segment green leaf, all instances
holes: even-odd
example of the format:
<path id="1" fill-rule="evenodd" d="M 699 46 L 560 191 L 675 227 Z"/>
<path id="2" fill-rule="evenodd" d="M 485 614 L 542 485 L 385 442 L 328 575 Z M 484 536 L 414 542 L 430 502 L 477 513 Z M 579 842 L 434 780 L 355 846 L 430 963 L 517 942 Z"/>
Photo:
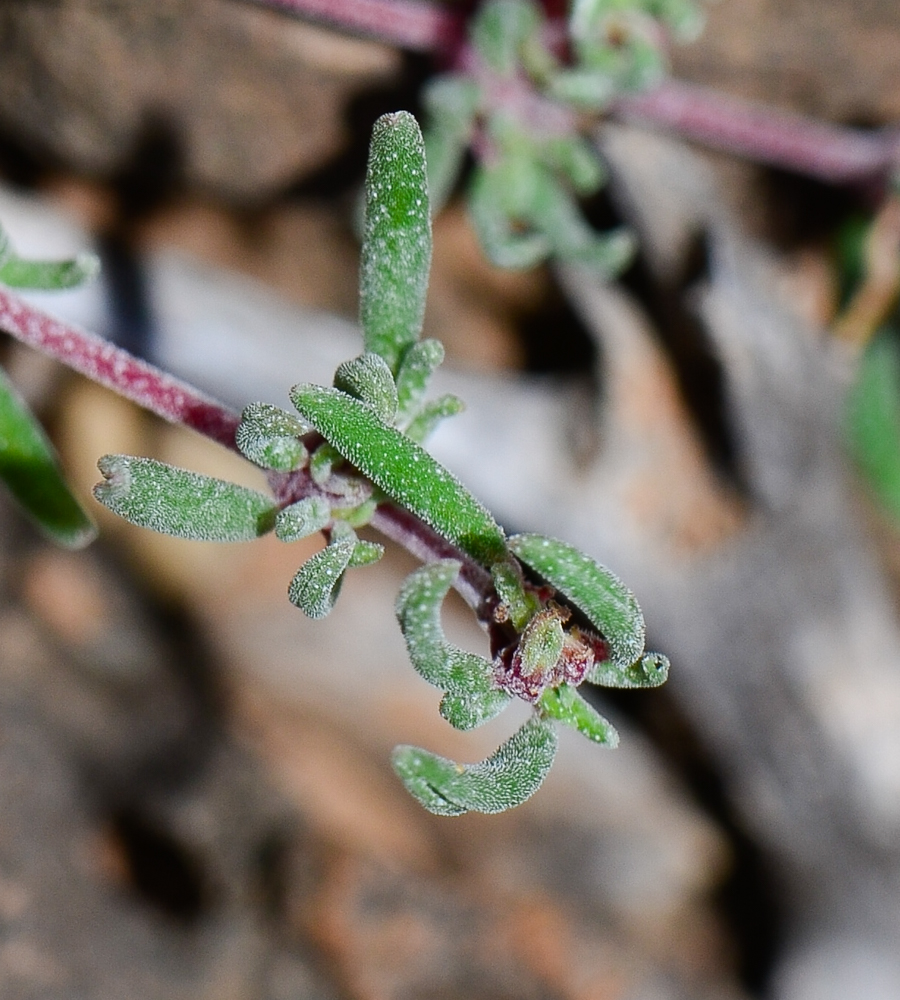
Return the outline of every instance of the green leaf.
<path id="1" fill-rule="evenodd" d="M 556 100 L 574 105 L 588 111 L 604 111 L 617 94 L 619 88 L 613 77 L 594 69 L 581 69 L 576 68 L 561 70 L 553 76 L 548 91 Z"/>
<path id="2" fill-rule="evenodd" d="M 303 564 L 289 585 L 288 596 L 290 601 L 302 610 L 311 619 L 325 618 L 333 608 L 340 591 L 344 573 L 349 565 L 357 543 L 355 536 L 340 539 L 316 553 Z"/>
<path id="3" fill-rule="evenodd" d="M 418 340 L 422 326 L 432 250 L 431 228 L 423 138 L 412 114 L 402 111 L 380 117 L 373 128 L 366 181 L 366 203 L 360 279 L 360 317 L 366 351 L 380 354 L 394 372 L 404 347 Z"/>
<path id="4" fill-rule="evenodd" d="M 600 686 L 623 688 L 647 688 L 660 686 L 667 680 L 670 666 L 669 660 L 663 653 L 648 652 L 627 667 L 608 660 L 595 664 L 585 679 Z"/>
<path id="5" fill-rule="evenodd" d="M 485 692 L 445 693 L 439 708 L 441 716 L 457 729 L 467 731 L 478 727 L 499 715 L 512 699 L 508 693 L 496 688 Z"/>
<path id="6" fill-rule="evenodd" d="M 428 176 L 428 187 L 432 217 L 437 214 L 449 198 L 461 169 L 471 138 L 480 97 L 479 87 L 472 78 L 462 75 L 444 75 L 432 79 L 422 90 L 422 101 L 428 113 L 429 124 L 424 137 Z"/>
<path id="7" fill-rule="evenodd" d="M 380 560 L 384 553 L 384 548 L 381 544 L 372 542 L 365 540 L 358 540 L 355 545 L 348 567 L 353 568 L 371 565 Z"/>
<path id="8" fill-rule="evenodd" d="M 59 468 L 54 449 L 42 429 L 8 379 L 4 371 L 0 368 L 0 477 L 21 506 L 42 530 L 57 543 L 70 548 L 79 548 L 86 545 L 95 537 L 96 531 L 93 523 L 68 488 Z"/>
<path id="9" fill-rule="evenodd" d="M 526 219 L 550 241 L 554 253 L 562 260 L 583 264 L 608 277 L 616 276 L 632 258 L 635 248 L 635 240 L 629 232 L 622 228 L 598 234 L 588 225 L 574 201 L 548 171 L 542 169 L 532 202 L 525 213 Z"/>
<path id="10" fill-rule="evenodd" d="M 473 44 L 489 67 L 501 76 L 512 76 L 517 69 L 522 48 L 529 37 L 539 30 L 541 19 L 540 13 L 534 5 L 526 0 L 492 0 L 483 6 L 473 22 L 471 34 Z"/>
<path id="11" fill-rule="evenodd" d="M 426 339 L 411 345 L 404 353 L 397 372 L 396 386 L 398 397 L 398 406 L 397 421 L 401 426 L 411 419 L 422 403 L 432 376 L 444 359 L 444 348 L 440 341 L 432 339 Z"/>
<path id="12" fill-rule="evenodd" d="M 442 421 L 464 411 L 466 405 L 458 396 L 447 394 L 425 404 L 416 416 L 409 424 L 405 432 L 408 437 L 419 444 L 424 443 Z"/>
<path id="13" fill-rule="evenodd" d="M 311 477 L 316 485 L 324 486 L 332 476 L 333 467 L 341 461 L 341 454 L 328 443 L 323 443 L 315 449 L 310 458 L 309 469 Z"/>
<path id="14" fill-rule="evenodd" d="M 398 406 L 398 391 L 390 368 L 380 355 L 372 352 L 367 352 L 340 365 L 336 371 L 334 378 L 335 387 L 369 405 L 373 410 L 385 423 L 392 424 L 396 418 Z"/>
<path id="15" fill-rule="evenodd" d="M 319 497 L 306 497 L 277 512 L 275 523 L 275 534 L 281 541 L 292 542 L 305 538 L 325 528 L 332 519 L 331 507 L 326 499 Z"/>
<path id="16" fill-rule="evenodd" d="M 644 649 L 645 629 L 643 617 L 633 593 L 609 570 L 565 542 L 535 534 L 520 534 L 509 539 L 508 546 L 519 559 L 534 570 L 585 614 L 607 642 L 612 662 L 622 667 L 630 667 L 640 656 Z"/>
<path id="17" fill-rule="evenodd" d="M 468 208 L 475 229 L 484 252 L 496 266 L 511 269 L 526 269 L 534 266 L 546 258 L 552 250 L 549 241 L 542 234 L 531 232 L 522 233 L 505 207 L 504 182 L 497 172 L 483 167 L 476 167 L 469 191 Z"/>
<path id="18" fill-rule="evenodd" d="M 462 694 L 473 692 L 487 693 L 494 689 L 492 664 L 481 656 L 463 650 L 447 641 L 441 625 L 440 612 L 442 603 L 459 572 L 461 565 L 457 560 L 445 559 L 424 565 L 407 577 L 402 586 L 397 599 L 396 612 L 411 662 L 418 673 L 429 683 L 447 692 Z"/>
<path id="19" fill-rule="evenodd" d="M 900 339 L 896 330 L 887 327 L 875 337 L 860 356 L 855 380 L 847 398 L 845 414 L 846 436 L 854 459 L 868 485 L 878 500 L 894 519 L 900 520 Z"/>
<path id="20" fill-rule="evenodd" d="M 80 286 L 93 279 L 99 271 L 99 260 L 92 254 L 80 254 L 72 259 L 57 261 L 31 261 L 22 259 L 12 252 L 7 252 L 0 265 L 0 284 L 13 288 L 43 290 L 62 290 Z"/>
<path id="21" fill-rule="evenodd" d="M 525 591 L 524 581 L 520 566 L 515 560 L 511 560 L 495 563 L 491 568 L 493 583 L 502 604 L 507 608 L 511 623 L 517 631 L 521 631 L 530 619 L 539 609 L 539 602 Z"/>
<path id="22" fill-rule="evenodd" d="M 418 516 L 447 539 L 487 566 L 506 555 L 504 532 L 488 512 L 459 482 L 452 474 L 438 463 L 419 445 L 397 430 L 384 424 L 369 407 L 336 389 L 303 383 L 291 389 L 291 399 L 303 418 L 311 423 L 336 450 L 395 501 Z"/>
<path id="23" fill-rule="evenodd" d="M 619 737 L 615 728 L 588 703 L 572 685 L 564 684 L 558 687 L 545 690 L 540 698 L 539 706 L 547 715 L 577 730 L 596 743 L 612 748 L 618 745 Z"/>
<path id="24" fill-rule="evenodd" d="M 236 445 L 244 456 L 259 466 L 280 471 L 291 471 L 303 465 L 309 456 L 300 438 L 310 430 L 293 415 L 272 404 L 256 402 L 245 407 L 235 435 Z"/>
<path id="25" fill-rule="evenodd" d="M 175 467 L 152 459 L 119 455 L 106 455 L 99 460 L 98 467 L 106 480 L 94 486 L 94 497 L 110 510 L 136 525 L 183 539 L 226 542 L 250 540 L 268 532 L 274 527 L 277 509 L 272 499 L 259 492 L 219 479 Z"/>
<path id="26" fill-rule="evenodd" d="M 461 765 L 425 750 L 410 746 L 399 746 L 393 751 L 392 762 L 395 770 L 408 790 L 427 810 L 440 815 L 459 815 L 469 810 L 490 814 L 502 812 L 521 804 L 537 791 L 553 763 L 558 743 L 558 737 L 551 723 L 534 716 L 526 723 L 490 757 L 478 764 Z"/>
<path id="27" fill-rule="evenodd" d="M 563 174 L 579 195 L 588 195 L 593 193 L 605 183 L 607 175 L 603 164 L 594 148 L 579 135 L 555 137 L 543 146 L 542 157 L 549 166 Z"/>

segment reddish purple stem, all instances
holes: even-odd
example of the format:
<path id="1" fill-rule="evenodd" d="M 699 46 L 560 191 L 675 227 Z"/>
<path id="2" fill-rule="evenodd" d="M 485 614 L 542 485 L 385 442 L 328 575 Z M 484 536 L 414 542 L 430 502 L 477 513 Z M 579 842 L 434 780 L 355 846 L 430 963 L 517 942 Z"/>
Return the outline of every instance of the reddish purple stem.
<path id="1" fill-rule="evenodd" d="M 722 94 L 700 86 L 670 80 L 652 91 L 619 97 L 611 110 L 616 118 L 660 126 L 684 138 L 758 162 L 780 167 L 833 183 L 850 183 L 879 179 L 897 167 L 900 150 L 900 134 L 897 130 L 866 131 L 828 124 L 799 115 Z"/>
<path id="2" fill-rule="evenodd" d="M 366 35 L 412 51 L 429 52 L 450 51 L 464 33 L 465 18 L 457 12 L 419 0 L 291 0 L 255 0 L 260 4 L 282 10 L 353 33 Z"/>
<path id="3" fill-rule="evenodd" d="M 46 314 L 21 298 L 0 287 L 0 328 L 28 345 L 49 355 L 76 371 L 169 421 L 189 427 L 230 448 L 235 449 L 234 436 L 240 417 L 217 401 L 150 364 L 138 359 L 104 339 Z"/>

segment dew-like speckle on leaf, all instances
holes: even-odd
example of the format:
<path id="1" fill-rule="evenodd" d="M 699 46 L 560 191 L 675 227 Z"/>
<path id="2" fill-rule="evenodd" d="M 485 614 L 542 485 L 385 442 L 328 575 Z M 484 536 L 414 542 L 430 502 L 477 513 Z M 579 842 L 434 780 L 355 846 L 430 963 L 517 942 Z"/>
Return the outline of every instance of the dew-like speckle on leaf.
<path id="1" fill-rule="evenodd" d="M 335 372 L 334 385 L 339 389 L 369 405 L 378 416 L 386 423 L 393 423 L 397 414 L 398 404 L 398 393 L 391 371 L 386 362 L 380 355 L 373 352 L 367 352 L 357 357 L 342 363 Z"/>
<path id="2" fill-rule="evenodd" d="M 360 316 L 366 350 L 380 354 L 395 372 L 404 348 L 418 339 L 422 327 L 431 257 L 432 242 L 423 139 L 415 118 L 406 111 L 383 115 L 374 125 L 370 148 L 365 190 L 366 206 L 360 277 Z"/>
<path id="3" fill-rule="evenodd" d="M 318 619 L 326 617 L 332 609 L 339 594 L 344 573 L 350 562 L 357 542 L 354 536 L 341 539 L 316 553 L 305 562 L 291 582 L 288 593 L 290 601 L 302 610 L 309 618 Z"/>
<path id="4" fill-rule="evenodd" d="M 331 519 L 331 509 L 329 503 L 322 497 L 307 497 L 296 502 L 278 512 L 275 525 L 275 534 L 281 541 L 292 542 L 307 537 L 324 528 Z"/>
<path id="5" fill-rule="evenodd" d="M 222 480 L 172 466 L 153 459 L 120 455 L 106 455 L 97 464 L 105 480 L 94 487 L 94 497 L 110 510 L 136 525 L 184 539 L 225 542 L 250 540 L 268 532 L 275 526 L 276 506 L 270 498 L 259 492 Z"/>
<path id="6" fill-rule="evenodd" d="M 307 452 L 299 438 L 309 430 L 296 416 L 272 404 L 258 402 L 249 404 L 244 410 L 235 435 L 236 445 L 243 455 L 255 464 L 280 471 L 290 471 L 301 466 L 307 460 Z"/>
<path id="7" fill-rule="evenodd" d="M 429 811 L 442 815 L 458 815 L 469 810 L 489 814 L 502 812 L 525 802 L 540 786 L 553 763 L 559 739 L 552 724 L 538 717 L 532 717 L 492 755 L 478 764 L 463 765 L 416 747 L 402 746 L 395 748 L 392 758 L 394 769 L 407 788 Z"/>
<path id="8" fill-rule="evenodd" d="M 484 564 L 489 565 L 507 554 L 504 534 L 491 515 L 450 472 L 434 460 L 421 446 L 379 419 L 369 407 L 339 390 L 303 383 L 291 389 L 291 399 L 303 418 L 311 423 L 336 450 L 395 501 L 418 516 L 447 539 Z"/>

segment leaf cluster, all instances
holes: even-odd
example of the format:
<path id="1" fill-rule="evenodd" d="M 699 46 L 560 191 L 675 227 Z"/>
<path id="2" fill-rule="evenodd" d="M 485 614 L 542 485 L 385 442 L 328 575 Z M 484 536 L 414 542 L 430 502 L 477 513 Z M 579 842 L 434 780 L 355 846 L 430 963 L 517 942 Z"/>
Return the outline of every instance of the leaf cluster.
<path id="1" fill-rule="evenodd" d="M 576 690 L 583 681 L 621 687 L 653 686 L 665 680 L 668 664 L 662 656 L 644 655 L 644 621 L 634 596 L 611 572 L 564 542 L 529 534 L 508 537 L 489 511 L 422 446 L 437 422 L 462 408 L 455 396 L 428 399 L 429 380 L 444 356 L 439 342 L 420 339 L 431 254 L 431 226 L 423 139 L 413 116 L 402 111 L 379 118 L 373 134 L 366 185 L 366 216 L 360 280 L 360 315 L 364 352 L 338 366 L 332 387 L 300 382 L 289 391 L 296 414 L 262 402 L 246 406 L 234 442 L 247 459 L 268 470 L 273 496 L 140 456 L 106 456 L 98 463 L 104 479 L 93 491 L 100 502 L 134 524 L 186 539 L 242 542 L 272 531 L 286 543 L 322 532 L 326 544 L 300 566 L 288 587 L 288 598 L 311 618 L 322 618 L 333 609 L 347 571 L 377 562 L 383 545 L 358 535 L 384 506 L 403 510 L 424 537 L 439 538 L 442 549 L 404 582 L 395 609 L 412 664 L 422 678 L 442 691 L 440 714 L 455 728 L 468 731 L 495 717 L 517 696 L 533 706 L 530 720 L 480 764 L 461 765 L 416 747 L 398 746 L 393 756 L 394 769 L 411 793 L 430 811 L 450 816 L 469 811 L 498 812 L 523 802 L 539 787 L 552 763 L 557 747 L 556 724 L 570 726 L 601 745 L 616 746 L 617 732 Z M 463 651 L 446 640 L 440 618 L 443 600 L 467 567 L 486 581 L 472 607 L 489 636 L 491 659 Z"/>
<path id="2" fill-rule="evenodd" d="M 425 88 L 424 99 L 428 114 L 427 145 L 432 206 L 436 211 L 450 195 L 469 152 L 476 162 L 466 191 L 469 211 L 487 256 L 500 267 L 527 268 L 549 257 L 582 264 L 604 275 L 614 275 L 628 262 L 634 249 L 631 234 L 621 229 L 598 234 L 582 216 L 577 201 L 598 191 L 606 181 L 606 170 L 587 134 L 617 95 L 656 84 L 665 70 L 664 38 L 667 32 L 689 38 L 700 29 L 699 11 L 691 0 L 575 0 L 568 22 L 568 38 L 561 45 L 541 7 L 533 0 L 488 0 L 471 22 L 468 57 L 458 71 L 435 78 Z"/>

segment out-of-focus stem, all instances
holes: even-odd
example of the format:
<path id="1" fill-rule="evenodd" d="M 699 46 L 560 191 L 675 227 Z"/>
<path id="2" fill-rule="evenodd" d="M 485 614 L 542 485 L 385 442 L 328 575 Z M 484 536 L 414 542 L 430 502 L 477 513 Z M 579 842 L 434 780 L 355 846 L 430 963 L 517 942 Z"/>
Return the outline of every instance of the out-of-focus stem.
<path id="1" fill-rule="evenodd" d="M 611 110 L 615 118 L 661 127 L 683 138 L 760 163 L 776 166 L 830 183 L 848 183 L 884 180 L 897 168 L 900 155 L 900 132 L 894 130 L 868 131 L 833 125 L 757 103 L 735 98 L 701 86 L 671 80 L 650 91 L 622 96 L 616 100 Z"/>

